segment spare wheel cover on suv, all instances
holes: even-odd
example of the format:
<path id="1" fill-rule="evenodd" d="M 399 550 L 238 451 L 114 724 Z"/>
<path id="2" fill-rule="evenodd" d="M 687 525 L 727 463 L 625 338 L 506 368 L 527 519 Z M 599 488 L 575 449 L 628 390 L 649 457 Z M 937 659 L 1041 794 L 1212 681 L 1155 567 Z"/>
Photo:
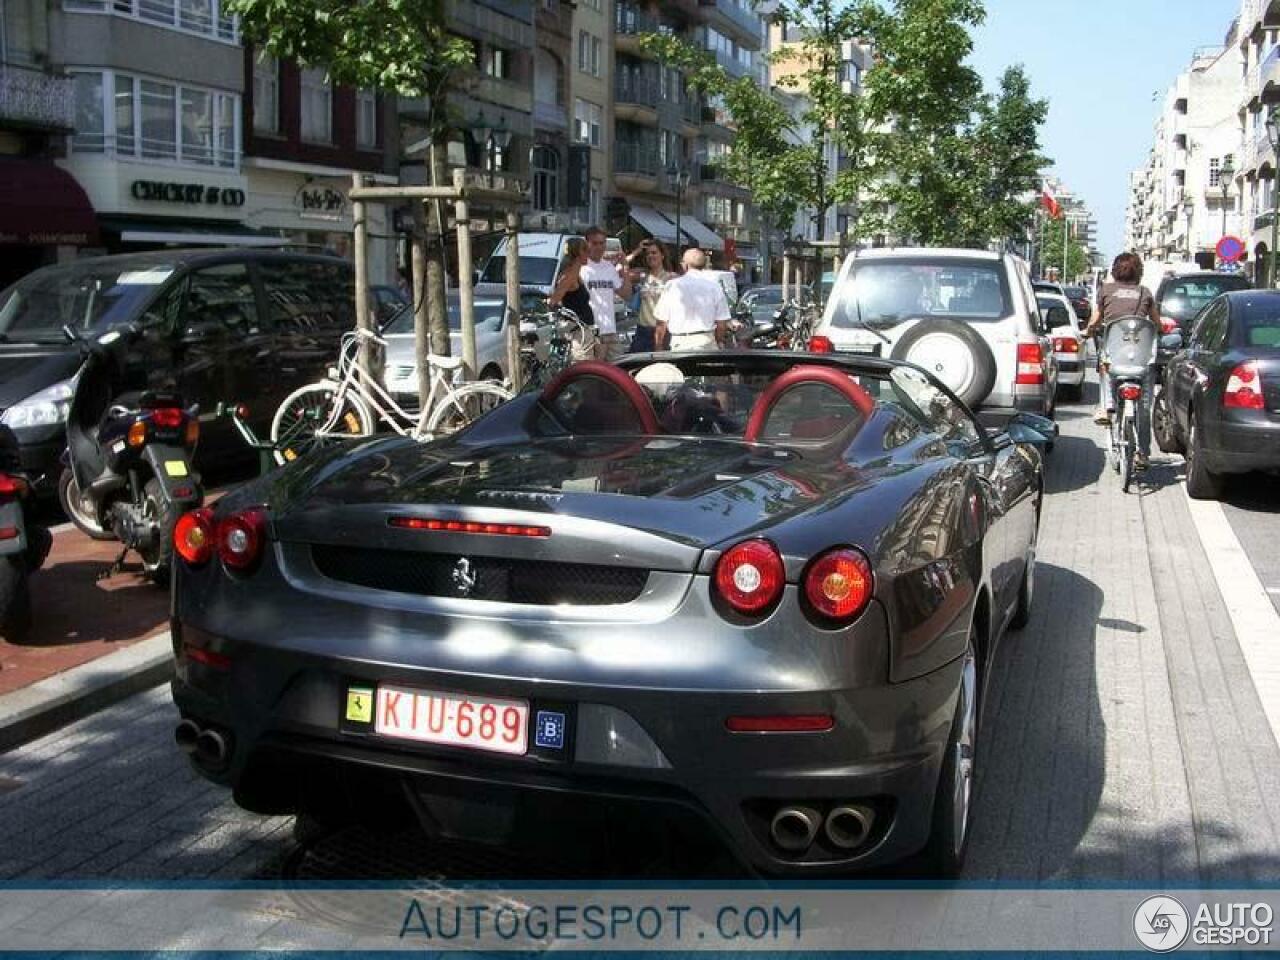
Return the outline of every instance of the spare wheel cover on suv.
<path id="1" fill-rule="evenodd" d="M 891 355 L 893 359 L 913 363 L 936 377 L 970 407 L 975 407 L 991 394 L 996 378 L 996 363 L 988 345 L 973 328 L 959 321 L 927 317 L 912 326 L 895 345 Z"/>

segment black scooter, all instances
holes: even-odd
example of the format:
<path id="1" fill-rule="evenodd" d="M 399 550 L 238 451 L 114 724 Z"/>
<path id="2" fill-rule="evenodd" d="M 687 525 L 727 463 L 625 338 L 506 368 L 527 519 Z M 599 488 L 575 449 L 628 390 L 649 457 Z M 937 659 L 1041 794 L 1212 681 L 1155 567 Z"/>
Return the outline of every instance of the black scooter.
<path id="1" fill-rule="evenodd" d="M 50 530 L 36 519 L 31 485 L 21 471 L 19 442 L 9 427 L 0 425 L 0 635 L 11 642 L 23 640 L 31 624 L 31 602 L 28 577 L 43 565 L 51 548 L 52 538 Z"/>
<path id="2" fill-rule="evenodd" d="M 106 530 L 124 546 L 110 572 L 119 572 L 129 551 L 138 552 L 146 575 L 158 584 L 168 584 L 174 525 L 181 514 L 202 505 L 203 487 L 192 463 L 200 432 L 196 408 L 185 408 L 181 396 L 166 392 L 123 392 L 125 349 L 141 332 L 134 324 L 114 329 L 93 340 L 67 328 L 66 335 L 81 346 L 86 358 L 77 378 L 67 420 L 68 500 L 75 503 L 68 513 L 77 526 L 100 539 Z"/>

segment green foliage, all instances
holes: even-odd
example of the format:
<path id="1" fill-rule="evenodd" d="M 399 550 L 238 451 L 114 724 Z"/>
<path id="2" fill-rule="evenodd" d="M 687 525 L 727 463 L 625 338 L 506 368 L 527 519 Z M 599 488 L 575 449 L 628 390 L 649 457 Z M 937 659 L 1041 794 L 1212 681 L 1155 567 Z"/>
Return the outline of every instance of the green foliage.
<path id="1" fill-rule="evenodd" d="M 1033 98 L 1024 68 L 1019 65 L 1007 69 L 1001 78 L 998 97 L 984 101 L 972 140 L 974 167 L 973 173 L 981 182 L 982 216 L 979 220 L 979 235 L 988 238 L 1019 238 L 1025 235 L 1036 214 L 1042 172 L 1049 160 L 1040 153 L 1039 129 L 1049 113 L 1047 100 Z"/>
<path id="2" fill-rule="evenodd" d="M 1050 268 L 1061 273 L 1063 265 L 1064 221 L 1040 217 L 1037 226 L 1037 237 L 1040 241 L 1040 249 L 1039 260 L 1041 273 L 1046 274 Z M 1067 246 L 1067 268 L 1066 279 L 1071 280 L 1087 273 L 1091 265 L 1087 250 L 1075 237 L 1068 226 L 1065 239 Z"/>

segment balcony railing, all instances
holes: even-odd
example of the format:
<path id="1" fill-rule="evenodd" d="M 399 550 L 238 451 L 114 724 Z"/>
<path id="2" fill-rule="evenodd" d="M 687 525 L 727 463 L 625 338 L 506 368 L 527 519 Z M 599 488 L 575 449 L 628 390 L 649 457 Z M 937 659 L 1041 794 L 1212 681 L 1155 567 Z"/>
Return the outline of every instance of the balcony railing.
<path id="1" fill-rule="evenodd" d="M 632 4 L 622 3 L 615 8 L 615 33 L 630 36 L 658 33 L 659 25 L 657 18 Z"/>
<path id="2" fill-rule="evenodd" d="M 628 71 L 624 71 L 615 75 L 615 100 L 620 103 L 640 105 L 655 108 L 659 101 L 659 86 L 655 77 Z"/>
<path id="3" fill-rule="evenodd" d="M 700 99 L 691 93 L 687 93 L 681 104 L 681 116 L 687 122 L 694 124 L 701 124 L 703 115 L 703 105 Z"/>
<path id="4" fill-rule="evenodd" d="M 51 130 L 70 130 L 74 128 L 75 110 L 73 83 L 71 78 L 37 70 L 5 64 L 0 66 L 0 119 L 11 123 Z"/>
<path id="5" fill-rule="evenodd" d="M 657 144 L 620 141 L 614 145 L 614 173 L 656 177 L 661 167 Z"/>
<path id="6" fill-rule="evenodd" d="M 558 129 L 568 129 L 568 114 L 566 108 L 559 104 L 534 101 L 533 107 L 533 120 L 535 125 L 543 128 Z"/>
<path id="7" fill-rule="evenodd" d="M 1270 227 L 1274 216 L 1273 211 L 1269 210 L 1256 216 L 1255 215 L 1253 228 L 1255 231 L 1265 229 Z"/>

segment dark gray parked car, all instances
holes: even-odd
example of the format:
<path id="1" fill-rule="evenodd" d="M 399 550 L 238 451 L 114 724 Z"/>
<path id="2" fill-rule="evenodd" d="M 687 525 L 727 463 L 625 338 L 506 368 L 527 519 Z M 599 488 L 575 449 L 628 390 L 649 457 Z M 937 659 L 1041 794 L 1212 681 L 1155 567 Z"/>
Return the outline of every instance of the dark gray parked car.
<path id="1" fill-rule="evenodd" d="M 175 735 L 198 769 L 250 810 L 386 823 L 407 806 L 431 832 L 504 844 L 547 839 L 565 811 L 625 811 L 635 825 L 678 813 L 693 818 L 758 873 L 798 877 L 838 875 L 926 848 L 939 871 L 956 873 L 964 856 L 983 703 L 998 639 L 1029 616 L 1042 485 L 1040 452 L 1006 433 L 987 432 L 938 382 L 917 368 L 881 359 L 728 351 L 630 356 L 615 366 L 591 362 L 573 365 L 541 393 L 521 395 L 453 437 L 427 445 L 391 437 L 318 452 L 185 518 L 178 532 L 173 631 L 178 669 L 172 692 L 183 717 Z M 582 820 L 571 820 L 567 843 L 588 844 Z"/>

